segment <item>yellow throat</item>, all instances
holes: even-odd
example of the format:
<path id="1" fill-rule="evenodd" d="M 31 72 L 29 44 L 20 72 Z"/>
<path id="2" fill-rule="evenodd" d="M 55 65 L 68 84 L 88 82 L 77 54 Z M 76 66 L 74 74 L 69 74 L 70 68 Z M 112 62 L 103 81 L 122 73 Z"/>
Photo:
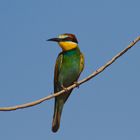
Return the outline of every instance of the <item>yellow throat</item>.
<path id="1" fill-rule="evenodd" d="M 78 46 L 77 43 L 71 42 L 72 41 L 67 41 L 63 42 L 65 41 L 60 41 L 59 44 L 63 51 L 66 51 L 71 50 L 77 47 Z"/>

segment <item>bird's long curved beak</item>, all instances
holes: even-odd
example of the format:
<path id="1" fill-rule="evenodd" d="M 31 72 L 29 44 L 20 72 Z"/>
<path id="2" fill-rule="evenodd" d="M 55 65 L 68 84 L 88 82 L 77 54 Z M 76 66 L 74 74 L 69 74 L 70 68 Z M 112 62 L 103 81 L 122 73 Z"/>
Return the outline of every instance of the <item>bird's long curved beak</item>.
<path id="1" fill-rule="evenodd" d="M 49 41 L 60 42 L 62 40 L 59 38 L 52 38 L 45 41 Z"/>

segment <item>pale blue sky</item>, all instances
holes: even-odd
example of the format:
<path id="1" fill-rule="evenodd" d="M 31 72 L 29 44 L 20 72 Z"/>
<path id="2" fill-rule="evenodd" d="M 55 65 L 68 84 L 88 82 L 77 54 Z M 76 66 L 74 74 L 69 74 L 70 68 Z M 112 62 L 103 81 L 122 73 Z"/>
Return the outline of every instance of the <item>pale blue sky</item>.
<path id="1" fill-rule="evenodd" d="M 53 91 L 53 72 L 56 57 L 61 50 L 56 43 L 46 42 L 47 38 L 55 37 L 59 34 L 67 32 L 76 34 L 79 41 L 79 45 L 85 56 L 85 69 L 80 78 L 82 79 L 101 66 L 110 59 L 117 53 L 123 49 L 134 39 L 140 34 L 140 20 L 139 16 L 140 10 L 140 0 L 134 0 L 72 0 L 68 1 L 64 0 L 2 0 L 0 2 L 0 106 L 6 106 L 15 105 L 35 100 L 48 95 Z M 3 140 L 53 140 L 64 139 L 69 140 L 76 139 L 83 140 L 87 139 L 98 140 L 140 140 L 140 74 L 139 76 L 140 67 L 139 63 L 140 57 L 140 42 L 112 65 L 106 70 L 95 78 L 74 90 L 64 109 L 62 117 L 60 130 L 55 134 L 51 132 L 51 127 L 52 121 L 54 100 L 50 100 L 32 108 L 24 109 L 11 112 L 0 112 L 0 139 Z"/>

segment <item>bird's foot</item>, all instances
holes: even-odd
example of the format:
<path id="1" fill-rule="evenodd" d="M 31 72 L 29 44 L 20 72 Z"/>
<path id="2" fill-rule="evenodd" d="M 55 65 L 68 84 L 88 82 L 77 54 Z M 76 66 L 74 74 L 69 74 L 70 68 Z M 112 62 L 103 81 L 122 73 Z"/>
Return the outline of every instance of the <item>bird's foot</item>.
<path id="1" fill-rule="evenodd" d="M 63 85 L 61 85 L 62 89 L 66 91 L 64 92 L 68 92 L 68 89 Z"/>
<path id="2" fill-rule="evenodd" d="M 74 82 L 74 84 L 75 84 L 78 89 L 79 87 L 79 86 L 78 82 Z"/>

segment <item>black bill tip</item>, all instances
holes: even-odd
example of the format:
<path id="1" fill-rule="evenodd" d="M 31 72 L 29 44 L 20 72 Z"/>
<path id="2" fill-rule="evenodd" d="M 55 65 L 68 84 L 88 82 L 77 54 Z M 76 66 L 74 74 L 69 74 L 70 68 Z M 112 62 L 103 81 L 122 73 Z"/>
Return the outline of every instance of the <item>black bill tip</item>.
<path id="1" fill-rule="evenodd" d="M 60 39 L 58 38 L 52 38 L 45 41 L 49 41 L 60 42 Z"/>

